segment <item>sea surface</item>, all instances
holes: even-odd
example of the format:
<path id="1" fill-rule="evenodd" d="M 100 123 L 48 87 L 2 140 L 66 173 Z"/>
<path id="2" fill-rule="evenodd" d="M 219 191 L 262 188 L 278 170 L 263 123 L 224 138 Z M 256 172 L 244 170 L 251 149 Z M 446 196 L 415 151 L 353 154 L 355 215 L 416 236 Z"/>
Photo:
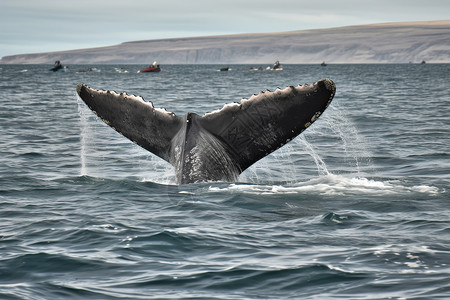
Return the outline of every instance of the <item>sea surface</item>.
<path id="1" fill-rule="evenodd" d="M 68 72 L 49 72 L 50 65 L 0 65 L 0 299 L 450 299 L 450 64 L 342 65 L 329 64 L 326 68 L 319 65 L 283 65 L 283 71 L 249 71 L 254 65 L 231 65 L 229 72 L 220 72 L 220 65 L 163 65 L 161 73 L 136 73 L 143 65 L 121 65 L 69 66 Z M 293 141 L 258 162 L 240 175 L 238 183 L 216 182 L 176 185 L 173 168 L 169 164 L 131 142 L 105 124 L 76 96 L 75 86 L 83 82 L 91 87 L 135 94 L 178 115 L 195 112 L 201 115 L 264 90 L 314 82 L 325 77 L 333 79 L 337 88 L 335 99 L 319 120 Z M 94 68 L 92 72 L 76 72 L 89 67 Z"/>

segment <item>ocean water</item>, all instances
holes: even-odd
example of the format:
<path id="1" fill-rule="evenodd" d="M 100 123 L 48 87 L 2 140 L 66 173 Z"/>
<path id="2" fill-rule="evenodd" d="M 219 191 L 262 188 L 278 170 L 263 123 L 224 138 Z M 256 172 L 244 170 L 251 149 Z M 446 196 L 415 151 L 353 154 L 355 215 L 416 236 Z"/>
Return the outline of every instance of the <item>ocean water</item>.
<path id="1" fill-rule="evenodd" d="M 138 65 L 97 65 L 94 72 L 75 72 L 88 66 L 71 66 L 67 72 L 49 72 L 49 65 L 0 65 L 0 299 L 450 299 L 450 91 L 448 84 L 450 64 L 405 65 L 284 65 L 284 71 L 249 71 L 246 65 L 232 65 L 229 72 L 218 72 L 219 66 L 163 65 L 164 72 L 137 74 Z M 267 89 L 314 82 L 325 77 L 335 80 L 337 90 L 335 99 L 317 122 L 289 144 L 261 160 L 243 173 L 235 183 L 213 182 L 175 186 L 173 170 L 170 165 L 121 136 L 96 117 L 76 95 L 75 86 L 82 82 L 94 88 L 127 91 L 179 115 L 191 112 L 202 114 Z M 127 69 L 128 73 L 117 73 L 119 68 Z"/>

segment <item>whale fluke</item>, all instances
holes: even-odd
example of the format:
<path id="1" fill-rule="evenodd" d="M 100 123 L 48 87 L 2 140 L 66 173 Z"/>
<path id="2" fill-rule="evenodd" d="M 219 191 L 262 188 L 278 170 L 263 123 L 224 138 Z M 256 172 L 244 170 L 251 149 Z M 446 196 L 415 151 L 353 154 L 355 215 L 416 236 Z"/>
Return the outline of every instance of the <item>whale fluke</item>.
<path id="1" fill-rule="evenodd" d="M 127 94 L 93 89 L 83 84 L 77 85 L 77 93 L 88 106 L 93 111 L 106 123 L 132 141 L 175 166 L 176 180 L 179 184 L 207 181 L 236 181 L 240 173 L 257 161 L 286 144 L 310 126 L 323 112 L 333 99 L 335 92 L 335 85 L 331 79 L 322 79 L 312 85 L 290 86 L 282 90 L 261 92 L 237 103 L 227 104 L 222 109 L 200 116 L 194 113 L 188 113 L 182 117 L 176 115 L 163 109 L 155 108 L 151 102 L 146 102 L 143 98 Z"/>

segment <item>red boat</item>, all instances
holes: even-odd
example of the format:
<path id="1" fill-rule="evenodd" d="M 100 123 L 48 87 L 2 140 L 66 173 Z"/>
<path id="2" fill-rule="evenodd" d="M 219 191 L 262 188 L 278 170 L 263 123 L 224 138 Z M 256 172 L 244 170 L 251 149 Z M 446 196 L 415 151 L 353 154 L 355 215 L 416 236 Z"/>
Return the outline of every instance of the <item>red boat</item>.
<path id="1" fill-rule="evenodd" d="M 149 67 L 138 71 L 138 73 L 147 72 L 160 72 L 161 70 L 159 66 L 155 67 L 151 66 Z"/>
<path id="2" fill-rule="evenodd" d="M 161 70 L 160 66 L 156 63 L 156 60 L 154 63 L 147 68 L 143 69 L 138 71 L 138 73 L 147 72 L 160 72 Z"/>

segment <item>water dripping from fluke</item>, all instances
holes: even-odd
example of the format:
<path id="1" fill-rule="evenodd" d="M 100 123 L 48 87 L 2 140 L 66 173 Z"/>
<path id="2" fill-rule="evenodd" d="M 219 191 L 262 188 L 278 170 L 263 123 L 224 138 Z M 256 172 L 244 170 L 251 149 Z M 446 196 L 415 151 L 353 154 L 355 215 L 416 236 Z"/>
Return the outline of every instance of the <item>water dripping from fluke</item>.
<path id="1" fill-rule="evenodd" d="M 88 174 L 86 163 L 87 149 L 87 136 L 89 133 L 89 128 L 88 121 L 86 113 L 87 113 L 86 109 L 83 109 L 82 101 L 80 97 L 76 94 L 78 108 L 78 112 L 80 117 L 80 165 L 81 163 L 80 170 L 80 176 L 87 176 Z"/>
<path id="2" fill-rule="evenodd" d="M 329 172 L 325 163 L 314 149 L 311 144 L 307 141 L 304 135 L 302 136 L 301 136 L 300 140 L 305 147 L 305 150 L 306 148 L 308 154 L 312 157 L 317 167 L 319 175 L 323 176 L 330 175 L 330 172 Z"/>

